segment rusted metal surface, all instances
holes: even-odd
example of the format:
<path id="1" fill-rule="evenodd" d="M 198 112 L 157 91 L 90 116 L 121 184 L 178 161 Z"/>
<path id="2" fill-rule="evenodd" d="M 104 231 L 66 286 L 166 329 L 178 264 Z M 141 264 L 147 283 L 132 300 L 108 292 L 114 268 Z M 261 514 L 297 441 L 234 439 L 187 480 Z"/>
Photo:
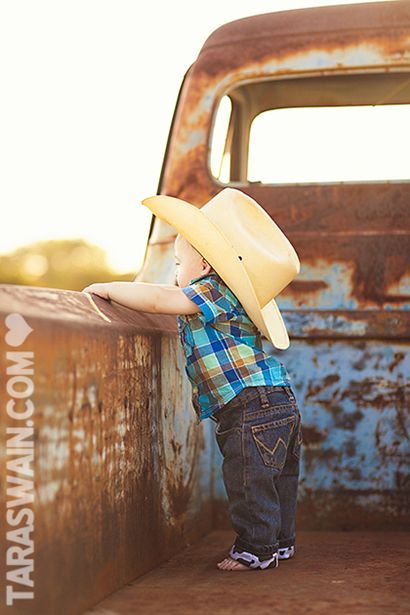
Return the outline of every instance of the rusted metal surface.
<path id="1" fill-rule="evenodd" d="M 299 516 L 303 527 L 307 529 L 367 529 L 408 528 L 410 504 L 409 456 L 410 426 L 409 422 L 410 390 L 408 378 L 410 373 L 410 355 L 407 344 L 398 340 L 376 340 L 351 339 L 347 340 L 312 341 L 309 345 L 297 341 L 287 355 L 299 399 L 303 401 L 303 434 L 305 444 L 301 470 Z"/>
<path id="2" fill-rule="evenodd" d="M 12 479 L 32 480 L 33 502 L 26 505 L 34 513 L 34 571 L 29 575 L 34 581 L 34 600 L 16 601 L 11 609 L 17 613 L 79 613 L 129 581 L 153 568 L 187 543 L 211 528 L 210 444 L 205 430 L 196 429 L 187 384 L 183 377 L 183 358 L 174 317 L 136 312 L 97 297 L 69 291 L 0 285 L 0 302 L 2 329 L 1 376 L 1 443 L 0 452 L 2 513 L 1 554 L 17 543 L 6 541 L 6 534 L 5 511 L 17 498 L 10 493 L 6 498 L 6 487 L 16 486 Z M 6 461 L 22 457 L 13 453 L 5 429 L 28 428 L 26 419 L 12 418 L 5 409 L 13 396 L 8 392 L 12 378 L 18 378 L 12 389 L 22 392 L 22 377 L 31 379 L 34 388 L 29 398 L 33 405 L 30 432 L 25 438 L 32 453 L 32 477 L 6 468 Z M 18 313 L 32 330 L 17 348 L 7 342 L 8 327 L 14 324 L 5 318 Z M 2 561 L 2 605 L 5 600 L 6 573 L 3 556 Z M 23 412 L 27 398 L 15 399 L 16 411 Z M 15 592 L 31 589 L 13 582 Z M 23 356 L 28 362 L 24 370 Z"/>
<path id="3" fill-rule="evenodd" d="M 214 531 L 161 566 L 89 610 L 86 615 L 128 615 L 132 613 L 154 615 L 165 613 L 187 615 L 193 613 L 205 615 L 211 612 L 217 615 L 233 615 L 251 612 L 257 615 L 270 615 L 276 612 L 295 615 L 311 613 L 315 615 L 405 615 L 410 601 L 410 588 L 405 578 L 410 540 L 409 532 L 298 532 L 297 537 L 297 553 L 293 559 L 279 562 L 279 568 L 262 571 L 225 571 L 217 569 L 216 563 L 224 558 L 234 539 L 233 531 Z"/>
<path id="4" fill-rule="evenodd" d="M 225 24 L 210 36 L 185 77 L 171 131 L 159 189 L 161 193 L 179 197 L 200 206 L 226 185 L 212 176 L 208 163 L 215 112 L 223 95 L 247 102 L 241 108 L 241 123 L 232 152 L 234 185 L 256 199 L 283 229 L 300 255 L 301 273 L 276 299 L 290 333 L 291 345 L 285 352 L 270 348 L 284 362 L 290 374 L 304 425 L 304 443 L 299 510 L 299 528 L 324 528 L 410 526 L 405 514 L 410 482 L 409 410 L 410 266 L 410 175 L 402 181 L 310 183 L 267 185 L 249 182 L 242 176 L 247 145 L 245 132 L 257 113 L 274 107 L 410 103 L 410 1 L 314 8 L 261 15 Z M 155 220 L 141 280 L 172 281 L 173 229 L 162 221 Z M 222 523 L 222 511 L 226 511 L 226 496 L 220 472 L 221 455 L 214 447 L 215 523 Z"/>

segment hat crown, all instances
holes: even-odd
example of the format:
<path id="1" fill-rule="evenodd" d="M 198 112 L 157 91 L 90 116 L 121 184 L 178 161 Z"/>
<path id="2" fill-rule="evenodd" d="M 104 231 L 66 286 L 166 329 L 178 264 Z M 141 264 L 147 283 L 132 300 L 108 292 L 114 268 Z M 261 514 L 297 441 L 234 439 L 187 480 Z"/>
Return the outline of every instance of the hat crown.
<path id="1" fill-rule="evenodd" d="M 259 204 L 246 194 L 231 188 L 225 188 L 203 206 L 201 210 L 218 228 L 233 248 L 246 271 L 253 285 L 255 293 L 262 308 L 283 290 L 300 271 L 300 264 L 299 259 L 292 245 L 279 227 Z"/>
<path id="2" fill-rule="evenodd" d="M 211 265 L 241 302 L 248 315 L 265 336 L 278 348 L 285 349 L 289 346 L 289 338 L 286 327 L 274 297 L 280 293 L 300 271 L 299 259 L 292 245 L 278 226 L 258 203 L 246 194 L 234 188 L 225 188 L 200 208 L 175 197 L 160 195 L 144 199 L 143 204 L 150 208 L 153 213 L 179 231 Z"/>

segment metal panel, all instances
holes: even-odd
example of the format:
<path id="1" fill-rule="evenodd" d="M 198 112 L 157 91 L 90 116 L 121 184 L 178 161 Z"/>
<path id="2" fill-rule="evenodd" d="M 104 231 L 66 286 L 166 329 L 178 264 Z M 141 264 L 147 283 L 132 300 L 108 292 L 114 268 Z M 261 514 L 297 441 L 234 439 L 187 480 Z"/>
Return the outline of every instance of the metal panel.
<path id="1" fill-rule="evenodd" d="M 293 380 L 293 387 L 304 421 L 304 445 L 298 527 L 313 528 L 370 527 L 409 526 L 404 511 L 409 485 L 409 356 L 410 318 L 409 255 L 410 181 L 276 185 L 251 184 L 242 179 L 231 183 L 256 199 L 290 238 L 301 259 L 301 273 L 276 299 L 290 333 L 291 347 L 285 352 L 270 348 L 284 362 Z M 234 95 L 242 88 L 246 101 L 237 130 L 245 130 L 257 109 L 272 107 L 272 83 L 277 106 L 283 106 L 293 95 L 293 105 L 319 104 L 321 82 L 332 95 L 333 104 L 374 104 L 382 100 L 410 103 L 410 3 L 406 1 L 316 8 L 256 16 L 225 25 L 209 37 L 186 77 L 174 119 L 159 192 L 186 199 L 199 207 L 225 186 L 209 173 L 209 149 L 215 112 L 223 94 Z M 141 280 L 151 280 L 153 272 L 165 282 L 171 281 L 167 268 L 172 259 L 174 230 L 156 219 Z M 220 474 L 221 455 L 215 446 L 215 519 L 219 521 L 226 496 Z M 244 135 L 237 134 L 234 167 L 241 178 Z M 258 87 L 258 96 L 252 101 L 252 87 Z"/>
<path id="2" fill-rule="evenodd" d="M 1 553 L 12 547 L 21 547 L 17 540 L 6 540 L 6 532 L 16 528 L 5 522 L 6 506 L 21 513 L 23 507 L 17 494 L 5 490 L 18 486 L 19 481 L 28 481 L 27 495 L 34 497 L 23 508 L 33 513 L 34 526 L 26 535 L 34 541 L 34 552 L 25 558 L 34 557 L 34 571 L 26 573 L 35 583 L 33 589 L 9 580 L 14 591 L 34 591 L 34 600 L 24 600 L 25 613 L 79 613 L 128 582 L 156 566 L 194 539 L 211 530 L 211 444 L 206 430 L 195 430 L 195 415 L 183 373 L 183 358 L 174 317 L 137 312 L 99 298 L 70 291 L 0 285 L 0 305 L 2 328 L 0 401 L 2 409 L 0 459 L 2 526 L 0 541 Z M 34 404 L 29 418 L 12 418 L 10 411 L 14 392 L 24 392 L 24 378 L 29 379 L 34 388 L 30 395 L 15 399 L 15 410 L 22 413 L 28 400 Z M 21 459 L 24 453 L 33 454 L 31 475 L 6 466 L 6 461 Z M 8 328 L 21 333 L 23 321 L 32 331 L 16 346 L 11 343 Z M 24 449 L 12 447 L 12 429 L 27 430 Z M 6 583 L 5 558 L 1 558 L 1 574 Z M 22 602 L 17 601 L 12 608 L 18 612 Z M 8 573 L 16 567 L 7 566 Z"/>

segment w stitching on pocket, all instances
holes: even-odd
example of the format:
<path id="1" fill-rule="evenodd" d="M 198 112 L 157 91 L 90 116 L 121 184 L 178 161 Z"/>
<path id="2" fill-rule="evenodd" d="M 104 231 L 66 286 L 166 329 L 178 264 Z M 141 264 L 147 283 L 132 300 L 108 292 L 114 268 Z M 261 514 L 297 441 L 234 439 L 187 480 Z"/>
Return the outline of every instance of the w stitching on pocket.
<path id="1" fill-rule="evenodd" d="M 251 426 L 252 435 L 255 443 L 261 455 L 264 464 L 269 467 L 275 467 L 279 469 L 283 468 L 286 461 L 287 453 L 290 439 L 294 430 L 295 424 L 295 415 L 291 415 L 280 419 L 259 425 L 255 425 Z M 269 446 L 269 441 L 265 438 L 265 442 L 261 439 L 267 430 L 274 430 L 271 439 L 273 446 Z M 286 428 L 284 433 L 279 433 L 276 437 L 275 430 L 286 425 L 290 426 L 289 432 Z"/>
<path id="2" fill-rule="evenodd" d="M 260 445 L 264 448 L 272 455 L 274 455 L 280 444 L 281 442 L 285 449 L 287 449 L 287 445 L 285 441 L 279 436 L 273 449 L 272 450 L 267 447 L 264 443 L 259 440 L 258 441 Z"/>

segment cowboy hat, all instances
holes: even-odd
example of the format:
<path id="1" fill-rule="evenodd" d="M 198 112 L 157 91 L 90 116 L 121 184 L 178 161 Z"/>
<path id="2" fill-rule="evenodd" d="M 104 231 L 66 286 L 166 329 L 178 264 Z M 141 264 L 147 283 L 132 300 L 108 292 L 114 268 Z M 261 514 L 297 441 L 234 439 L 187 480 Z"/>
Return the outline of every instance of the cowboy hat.
<path id="1" fill-rule="evenodd" d="M 287 349 L 290 344 L 286 327 L 274 298 L 294 279 L 300 270 L 300 261 L 294 248 L 283 232 L 261 206 L 252 198 L 238 189 L 225 188 L 200 208 L 182 199 L 164 195 L 153 196 L 143 200 L 142 204 L 148 207 L 154 215 L 171 225 L 204 257 L 240 301 L 249 317 L 271 343 L 279 349 Z"/>

